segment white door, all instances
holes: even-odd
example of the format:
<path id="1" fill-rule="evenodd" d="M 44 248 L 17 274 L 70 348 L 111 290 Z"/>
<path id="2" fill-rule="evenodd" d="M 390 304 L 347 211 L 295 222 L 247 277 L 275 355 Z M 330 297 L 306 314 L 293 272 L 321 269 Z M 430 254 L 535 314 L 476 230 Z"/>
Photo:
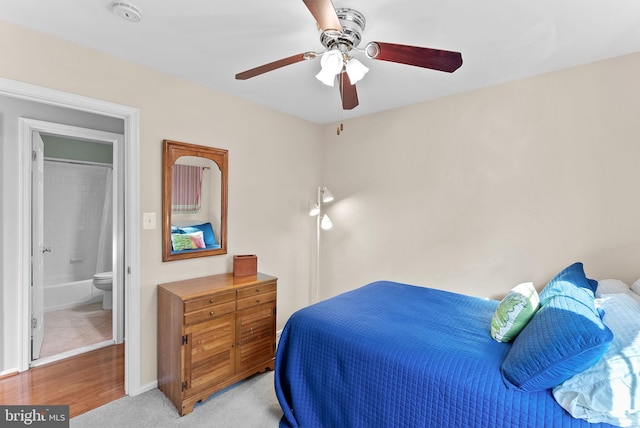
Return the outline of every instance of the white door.
<path id="1" fill-rule="evenodd" d="M 44 336 L 44 286 L 43 282 L 44 258 L 44 253 L 50 250 L 44 247 L 44 208 L 43 197 L 44 191 L 43 187 L 44 165 L 44 143 L 38 132 L 32 131 L 32 208 L 31 213 L 32 219 L 31 286 L 31 361 L 39 358 Z"/>

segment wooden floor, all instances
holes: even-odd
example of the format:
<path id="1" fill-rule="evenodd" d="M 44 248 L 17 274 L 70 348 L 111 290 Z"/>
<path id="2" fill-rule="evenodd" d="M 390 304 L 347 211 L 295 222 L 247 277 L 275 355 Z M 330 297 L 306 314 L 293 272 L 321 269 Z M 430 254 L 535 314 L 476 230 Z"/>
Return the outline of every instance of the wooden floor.
<path id="1" fill-rule="evenodd" d="M 107 347 L 31 369 L 18 374 L 0 379 L 0 403 L 7 405 L 70 405 L 70 418 L 108 403 L 124 396 L 124 344 Z"/>

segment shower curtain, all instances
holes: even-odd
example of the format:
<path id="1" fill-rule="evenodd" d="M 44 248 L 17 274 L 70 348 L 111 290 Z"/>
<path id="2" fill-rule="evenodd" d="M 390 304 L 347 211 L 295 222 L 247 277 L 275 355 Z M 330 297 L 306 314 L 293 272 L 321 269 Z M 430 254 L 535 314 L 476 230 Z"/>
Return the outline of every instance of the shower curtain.
<path id="1" fill-rule="evenodd" d="M 113 218 L 113 204 L 112 189 L 113 183 L 112 176 L 113 172 L 110 167 L 106 173 L 105 196 L 102 212 L 102 218 L 98 243 L 98 247 L 96 269 L 96 273 L 112 271 L 113 251 L 113 234 L 112 230 Z"/>

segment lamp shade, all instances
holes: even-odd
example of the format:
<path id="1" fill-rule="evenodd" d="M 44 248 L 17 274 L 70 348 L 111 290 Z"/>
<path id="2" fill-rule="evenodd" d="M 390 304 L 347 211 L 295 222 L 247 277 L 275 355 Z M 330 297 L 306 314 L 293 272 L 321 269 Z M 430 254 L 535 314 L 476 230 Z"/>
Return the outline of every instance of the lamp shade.
<path id="1" fill-rule="evenodd" d="M 362 79 L 369 70 L 366 66 L 363 65 L 360 61 L 355 58 L 351 58 L 346 64 L 345 68 L 349 78 L 349 80 L 353 85 L 357 82 Z"/>
<path id="2" fill-rule="evenodd" d="M 309 216 L 316 216 L 320 213 L 320 209 L 317 203 L 310 203 Z"/>
<path id="3" fill-rule="evenodd" d="M 321 219 L 320 227 L 325 230 L 331 229 L 333 225 L 331 220 L 327 215 L 323 215 Z"/>
<path id="4" fill-rule="evenodd" d="M 335 198 L 333 196 L 327 187 L 326 186 L 322 188 L 322 202 L 326 203 L 331 201 Z"/>
<path id="5" fill-rule="evenodd" d="M 324 84 L 328 86 L 334 86 L 335 78 L 337 76 L 328 72 L 323 69 L 318 73 L 315 77 Z"/>
<path id="6" fill-rule="evenodd" d="M 335 48 L 324 53 L 321 58 L 321 71 L 316 76 L 316 78 L 326 85 L 330 86 L 334 86 L 335 76 L 342 71 L 343 65 L 343 56 L 341 52 Z"/>

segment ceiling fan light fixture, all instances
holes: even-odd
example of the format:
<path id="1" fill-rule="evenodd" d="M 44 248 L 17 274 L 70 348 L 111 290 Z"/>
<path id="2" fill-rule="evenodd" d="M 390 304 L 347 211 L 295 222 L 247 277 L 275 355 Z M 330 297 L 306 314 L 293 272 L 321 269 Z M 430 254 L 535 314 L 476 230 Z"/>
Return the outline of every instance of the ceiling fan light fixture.
<path id="1" fill-rule="evenodd" d="M 363 49 L 358 49 L 367 20 L 360 12 L 347 8 L 335 8 L 331 0 L 304 0 L 305 5 L 314 17 L 317 24 L 317 29 L 321 32 L 320 41 L 325 50 L 322 54 L 309 51 L 271 62 L 237 74 L 235 79 L 244 80 L 321 55 L 321 69 L 315 77 L 324 84 L 333 87 L 338 79 L 342 110 L 352 110 L 359 105 L 356 83 L 366 76 L 368 68 L 350 56 L 352 51 L 363 53 L 369 59 L 383 61 L 451 73 L 458 69 L 463 64 L 461 52 L 383 42 L 368 42 Z M 338 134 L 343 130 L 338 127 Z"/>
<path id="2" fill-rule="evenodd" d="M 345 64 L 346 71 L 349 77 L 349 80 L 352 85 L 361 80 L 365 76 L 369 69 L 358 60 L 356 58 L 352 58 Z"/>
<path id="3" fill-rule="evenodd" d="M 338 49 L 333 49 L 324 53 L 321 58 L 321 71 L 316 76 L 316 78 L 326 85 L 330 86 L 334 86 L 335 79 L 336 75 L 342 71 L 343 65 L 343 55 Z"/>
<path id="4" fill-rule="evenodd" d="M 334 85 L 336 75 L 326 71 L 326 70 L 322 69 L 315 77 L 325 85 L 333 87 Z"/>

